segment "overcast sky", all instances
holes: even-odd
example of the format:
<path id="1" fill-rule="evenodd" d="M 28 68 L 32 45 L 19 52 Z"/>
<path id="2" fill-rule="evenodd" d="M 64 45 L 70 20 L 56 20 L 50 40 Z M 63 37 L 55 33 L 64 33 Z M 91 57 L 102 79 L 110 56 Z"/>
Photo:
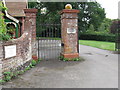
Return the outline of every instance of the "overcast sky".
<path id="1" fill-rule="evenodd" d="M 120 0 L 95 0 L 99 3 L 100 3 L 103 8 L 105 8 L 106 16 L 108 18 L 113 19 L 117 19 L 118 17 L 118 3 Z M 119 5 L 119 7 L 120 7 L 120 6 Z"/>

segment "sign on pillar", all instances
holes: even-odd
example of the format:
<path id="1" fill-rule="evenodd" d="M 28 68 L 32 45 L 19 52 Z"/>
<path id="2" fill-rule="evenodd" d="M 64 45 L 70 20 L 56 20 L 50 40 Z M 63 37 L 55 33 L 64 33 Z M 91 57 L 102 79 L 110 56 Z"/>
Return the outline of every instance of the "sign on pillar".
<path id="1" fill-rule="evenodd" d="M 69 4 L 68 7 L 66 4 L 65 8 L 67 9 L 62 10 L 61 13 L 61 31 L 62 43 L 62 47 L 61 56 L 64 56 L 62 57 L 70 59 L 73 58 L 78 58 L 79 56 L 79 50 L 78 35 L 78 18 L 77 14 L 79 13 L 79 10 L 71 9 L 72 8 Z"/>

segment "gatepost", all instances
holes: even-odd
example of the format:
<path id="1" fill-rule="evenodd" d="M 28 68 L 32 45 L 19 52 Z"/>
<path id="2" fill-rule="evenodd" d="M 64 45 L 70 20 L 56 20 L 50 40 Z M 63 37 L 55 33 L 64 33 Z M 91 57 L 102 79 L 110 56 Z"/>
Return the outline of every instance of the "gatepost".
<path id="1" fill-rule="evenodd" d="M 79 50 L 78 35 L 78 15 L 77 15 L 79 12 L 79 10 L 71 9 L 63 9 L 61 12 L 61 35 L 62 39 L 61 42 L 62 40 L 61 47 L 62 45 L 61 56 L 64 56 L 62 57 L 70 59 L 73 58 L 78 58 L 79 56 Z"/>
<path id="2" fill-rule="evenodd" d="M 38 10 L 36 9 L 24 9 L 25 15 L 26 13 L 25 24 L 25 30 L 27 31 L 28 30 L 31 36 L 32 41 L 31 39 L 32 49 L 31 47 L 32 51 L 32 57 L 35 61 L 36 60 L 38 59 L 37 55 L 37 51 L 36 40 L 36 14 Z"/>

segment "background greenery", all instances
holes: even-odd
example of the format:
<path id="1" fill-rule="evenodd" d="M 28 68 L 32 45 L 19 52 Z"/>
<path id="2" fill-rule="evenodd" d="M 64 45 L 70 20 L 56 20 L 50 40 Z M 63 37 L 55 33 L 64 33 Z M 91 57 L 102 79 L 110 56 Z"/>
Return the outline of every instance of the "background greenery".
<path id="1" fill-rule="evenodd" d="M 105 13 L 104 8 L 101 7 L 99 3 L 95 2 L 69 2 L 73 7 L 73 9 L 77 9 L 81 11 L 80 12 L 78 15 L 78 24 L 80 25 L 79 30 L 83 32 L 84 32 L 88 29 L 91 24 L 94 26 L 95 30 L 98 30 L 98 28 L 101 24 L 105 17 Z M 47 22 L 47 24 L 49 19 L 49 23 L 60 23 L 60 14 L 59 12 L 64 9 L 65 5 L 69 3 L 67 2 L 43 2 L 39 3 L 35 2 L 29 2 L 29 8 L 35 8 L 39 9 L 39 11 L 37 15 L 40 17 L 38 19 L 37 17 L 37 22 Z M 46 8 L 46 13 L 44 14 L 40 13 L 43 12 L 40 10 L 44 8 Z M 44 16 L 46 18 L 43 18 Z M 42 18 L 40 18 L 41 16 Z"/>
<path id="2" fill-rule="evenodd" d="M 79 35 L 79 39 L 88 40 L 93 40 L 106 41 L 115 42 L 117 38 L 118 39 L 119 39 L 119 35 L 118 34 L 120 30 L 119 31 L 119 26 L 120 22 L 119 19 L 112 20 L 107 18 L 106 17 L 105 11 L 104 8 L 102 8 L 100 4 L 96 2 L 69 2 L 73 7 L 73 9 L 77 9 L 81 11 L 80 12 L 78 15 L 78 25 Z M 57 36 L 60 37 L 60 31 L 61 27 L 60 25 L 54 28 L 53 26 L 45 26 L 47 25 L 42 26 L 39 24 L 59 24 L 61 23 L 60 16 L 60 11 L 64 9 L 65 5 L 69 3 L 67 2 L 43 2 L 39 3 L 35 2 L 29 2 L 28 5 L 29 8 L 36 8 L 38 9 L 37 18 L 37 36 L 51 30 L 51 32 L 55 32 L 54 35 L 49 36 L 52 37 L 59 35 Z M 0 40 L 7 40 L 11 37 L 6 33 L 6 27 L 4 23 L 3 14 L 0 14 Z M 2 4 L 0 1 L 0 12 L 4 11 L 6 8 L 2 6 Z M 47 36 L 48 35 L 43 35 L 43 37 Z M 58 29 L 60 30 L 55 30 Z M 43 13 L 44 12 L 46 13 Z"/>
<path id="3" fill-rule="evenodd" d="M 118 35 L 115 35 L 118 33 L 118 29 L 119 19 L 112 20 L 107 18 L 106 17 L 105 11 L 104 8 L 102 8 L 100 4 L 96 2 L 69 2 L 73 7 L 73 9 L 77 9 L 81 11 L 80 12 L 78 15 L 78 25 L 79 35 L 79 39 L 87 40 L 91 40 L 106 41 L 115 42 Z M 56 23 L 60 23 L 60 11 L 64 9 L 65 5 L 69 3 L 67 2 L 43 2 L 39 3 L 35 2 L 29 2 L 29 8 L 36 8 L 38 9 L 37 18 L 37 35 L 41 34 L 40 33 L 40 31 L 45 32 L 47 30 L 46 27 L 46 26 L 41 27 L 40 24 L 41 23 L 50 23 L 54 24 Z M 41 13 L 43 12 L 42 8 L 45 8 L 45 11 L 43 11 L 47 13 Z M 62 28 L 60 26 L 56 28 L 60 28 L 58 29 Z M 53 28 L 52 26 L 51 28 Z M 60 33 L 59 31 L 58 33 Z M 54 33 L 54 30 L 53 31 Z"/>
<path id="4" fill-rule="evenodd" d="M 94 47 L 107 50 L 114 51 L 115 49 L 115 43 L 113 42 L 107 42 L 99 41 L 85 40 L 81 40 L 78 42 L 82 45 L 85 45 Z"/>

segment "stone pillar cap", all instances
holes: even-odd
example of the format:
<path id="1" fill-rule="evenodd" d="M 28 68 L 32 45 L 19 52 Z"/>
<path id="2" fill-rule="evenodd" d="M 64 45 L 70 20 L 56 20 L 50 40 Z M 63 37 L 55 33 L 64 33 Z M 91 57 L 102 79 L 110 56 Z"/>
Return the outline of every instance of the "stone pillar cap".
<path id="1" fill-rule="evenodd" d="M 38 9 L 24 9 L 24 12 L 27 13 L 37 13 L 38 11 Z"/>
<path id="2" fill-rule="evenodd" d="M 63 9 L 60 13 L 60 14 L 67 13 L 79 13 L 81 11 L 74 9 Z"/>

